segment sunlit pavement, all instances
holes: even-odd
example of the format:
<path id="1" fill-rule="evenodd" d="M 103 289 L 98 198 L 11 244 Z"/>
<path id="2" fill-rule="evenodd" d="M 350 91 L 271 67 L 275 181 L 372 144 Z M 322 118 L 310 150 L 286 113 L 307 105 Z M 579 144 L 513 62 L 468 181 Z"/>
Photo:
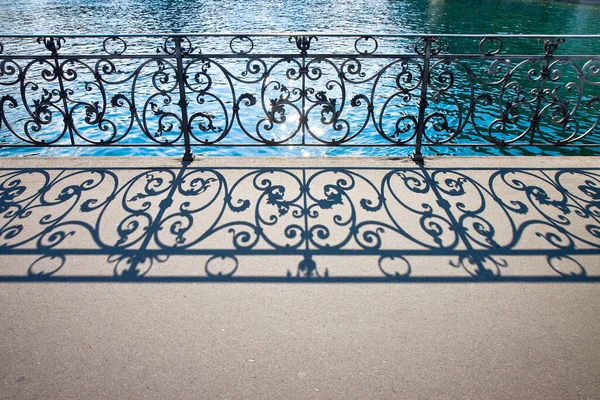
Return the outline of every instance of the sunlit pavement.
<path id="1" fill-rule="evenodd" d="M 0 397 L 7 398 L 427 398 L 600 398 L 598 337 L 600 302 L 600 169 L 595 158 L 430 158 L 423 167 L 405 159 L 297 159 L 199 158 L 186 166 L 176 159 L 148 158 L 6 159 L 0 171 Z"/>

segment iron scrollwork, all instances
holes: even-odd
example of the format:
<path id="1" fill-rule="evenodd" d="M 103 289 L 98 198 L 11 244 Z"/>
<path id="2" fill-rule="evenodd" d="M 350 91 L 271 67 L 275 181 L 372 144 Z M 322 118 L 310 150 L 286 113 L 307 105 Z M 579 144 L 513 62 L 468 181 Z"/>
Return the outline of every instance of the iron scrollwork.
<path id="1" fill-rule="evenodd" d="M 0 39 L 0 133 L 3 147 L 60 146 L 184 146 L 200 149 L 204 146 L 402 146 L 430 148 L 441 146 L 596 146 L 600 144 L 594 135 L 599 122 L 600 59 L 596 56 L 561 56 L 561 48 L 580 39 L 483 36 L 454 55 L 449 45 L 472 37 L 341 35 L 336 36 L 299 34 L 289 36 L 231 35 L 218 47 L 218 36 L 167 36 L 155 38 L 155 51 L 139 51 L 143 37 L 113 36 L 93 38 L 57 37 L 21 38 L 42 45 L 42 54 L 14 54 L 5 50 L 12 38 Z M 530 55 L 512 55 L 506 42 L 513 40 L 537 49 Z M 99 48 L 77 54 L 80 44 Z M 392 40 L 410 42 L 409 46 L 392 47 Z M 265 41 L 281 52 L 262 48 Z"/>

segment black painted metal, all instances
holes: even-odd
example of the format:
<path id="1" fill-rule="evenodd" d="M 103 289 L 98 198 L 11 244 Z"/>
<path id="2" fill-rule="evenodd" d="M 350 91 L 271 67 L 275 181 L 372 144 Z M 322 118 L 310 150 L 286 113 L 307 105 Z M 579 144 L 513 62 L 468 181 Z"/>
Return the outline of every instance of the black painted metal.
<path id="1" fill-rule="evenodd" d="M 594 136 L 599 121 L 600 87 L 600 56 L 595 54 L 559 54 L 575 48 L 579 42 L 599 40 L 599 35 L 553 37 L 541 35 L 358 35 L 302 33 L 294 34 L 254 34 L 104 35 L 0 36 L 0 147 L 65 146 L 184 146 L 184 160 L 193 160 L 192 147 L 201 152 L 201 146 L 414 146 L 413 160 L 423 160 L 422 147 L 442 146 L 600 146 L 600 140 Z"/>
<path id="2" fill-rule="evenodd" d="M 191 147 L 190 138 L 190 128 L 188 122 L 188 118 L 187 107 L 188 103 L 185 92 L 185 82 L 186 78 L 184 72 L 184 68 L 182 58 L 182 51 L 181 42 L 185 39 L 181 38 L 174 38 L 175 44 L 175 53 L 177 61 L 177 79 L 180 99 L 178 104 L 181 108 L 182 117 L 181 120 L 182 129 L 184 137 L 184 144 L 185 150 L 183 158 L 183 161 L 193 161 L 194 157 Z"/>

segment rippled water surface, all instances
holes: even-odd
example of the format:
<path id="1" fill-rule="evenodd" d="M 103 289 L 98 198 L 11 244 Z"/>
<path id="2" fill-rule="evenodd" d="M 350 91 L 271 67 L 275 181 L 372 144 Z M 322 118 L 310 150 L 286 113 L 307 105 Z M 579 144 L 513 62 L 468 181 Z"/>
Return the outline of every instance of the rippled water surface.
<path id="1" fill-rule="evenodd" d="M 576 34 L 597 33 L 600 22 L 600 7 L 588 5 L 538 0 L 398 0 L 394 1 L 376 0 L 365 1 L 349 0 L 274 0 L 228 0 L 75 0 L 71 1 L 33 0 L 8 1 L 2 0 L 0 9 L 3 33 L 93 33 L 215 32 L 316 31 L 408 33 L 412 32 L 457 33 L 568 33 Z"/>
<path id="2" fill-rule="evenodd" d="M 536 0 L 421 0 L 387 1 L 382 0 L 362 1 L 317 0 L 297 1 L 283 0 L 277 1 L 255 0 L 251 1 L 187 0 L 85 0 L 67 1 L 37 0 L 7 1 L 1 0 L 0 5 L 1 31 L 6 34 L 72 33 L 76 34 L 105 33 L 109 34 L 186 32 L 193 33 L 216 32 L 272 32 L 305 31 L 355 33 L 477 33 L 600 34 L 600 6 Z M 206 151 L 205 154 L 265 155 L 388 155 L 409 153 L 411 148 L 390 150 L 322 148 L 275 148 L 226 148 Z M 181 149 L 115 149 L 38 149 L 26 154 L 94 154 L 113 155 L 136 154 L 181 154 Z M 573 47 L 574 51 L 598 55 L 598 43 L 589 42 Z M 513 149 L 510 154 L 540 154 L 540 149 Z M 478 151 L 498 153 L 497 149 L 471 149 L 467 154 L 478 154 Z M 580 150 L 560 150 L 561 153 L 572 154 Z M 586 150 L 589 155 L 596 151 Z"/>

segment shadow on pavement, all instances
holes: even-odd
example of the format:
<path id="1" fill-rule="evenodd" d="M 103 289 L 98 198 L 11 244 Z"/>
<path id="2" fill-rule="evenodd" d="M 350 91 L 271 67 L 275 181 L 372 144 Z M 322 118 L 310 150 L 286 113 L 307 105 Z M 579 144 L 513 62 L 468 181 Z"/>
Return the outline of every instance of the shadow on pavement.
<path id="1" fill-rule="evenodd" d="M 286 168 L 200 167 L 185 165 L 180 168 L 2 168 L 0 172 L 0 282 L 186 282 L 447 282 L 484 281 L 527 282 L 599 282 L 600 274 L 600 169 L 504 168 L 430 168 L 413 166 L 398 168 Z"/>

